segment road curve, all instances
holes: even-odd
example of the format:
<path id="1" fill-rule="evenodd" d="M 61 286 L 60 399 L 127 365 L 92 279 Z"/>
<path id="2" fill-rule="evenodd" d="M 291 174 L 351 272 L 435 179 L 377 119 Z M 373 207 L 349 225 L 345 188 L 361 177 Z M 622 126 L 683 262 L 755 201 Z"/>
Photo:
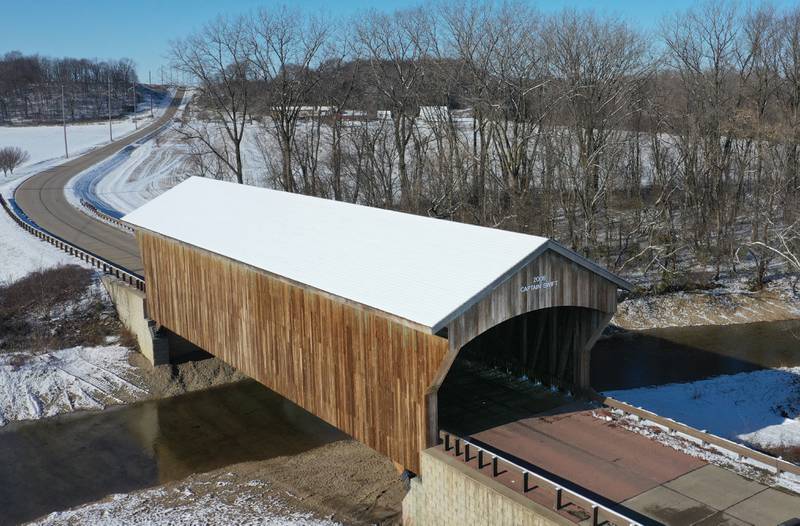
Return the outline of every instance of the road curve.
<path id="1" fill-rule="evenodd" d="M 144 272 L 137 244 L 133 236 L 78 210 L 66 200 L 65 188 L 71 179 L 79 173 L 113 155 L 128 145 L 155 131 L 173 118 L 183 98 L 184 90 L 178 90 L 170 105 L 161 117 L 147 127 L 60 165 L 50 168 L 30 177 L 17 188 L 14 195 L 16 203 L 29 218 L 45 230 L 85 250 L 93 253 L 142 277 Z"/>

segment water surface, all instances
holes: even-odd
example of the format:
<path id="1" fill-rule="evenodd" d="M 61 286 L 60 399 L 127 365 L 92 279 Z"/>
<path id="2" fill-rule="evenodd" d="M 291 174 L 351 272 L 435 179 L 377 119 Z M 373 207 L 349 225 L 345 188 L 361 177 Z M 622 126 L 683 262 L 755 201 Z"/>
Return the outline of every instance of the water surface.
<path id="1" fill-rule="evenodd" d="M 600 339 L 592 350 L 591 385 L 598 391 L 632 388 L 670 383 L 695 381 L 724 374 L 732 374 L 768 368 L 800 366 L 800 320 L 783 321 L 716 326 L 675 327 L 636 331 L 622 331 Z"/>
<path id="2" fill-rule="evenodd" d="M 345 437 L 341 432 L 254 381 L 247 381 L 166 399 L 115 407 L 99 412 L 73 413 L 39 421 L 19 422 L 0 429 L 0 524 L 14 524 L 99 499 L 109 494 L 127 492 L 183 478 L 191 474 L 208 471 L 239 462 L 296 454 Z"/>

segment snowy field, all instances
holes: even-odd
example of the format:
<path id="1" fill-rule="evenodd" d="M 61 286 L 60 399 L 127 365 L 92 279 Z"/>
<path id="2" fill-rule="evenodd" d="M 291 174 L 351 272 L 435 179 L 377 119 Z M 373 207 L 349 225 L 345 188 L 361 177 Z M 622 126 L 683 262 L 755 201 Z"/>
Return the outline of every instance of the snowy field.
<path id="1" fill-rule="evenodd" d="M 301 526 L 337 526 L 336 522 L 323 518 L 318 518 L 306 511 L 300 511 L 291 504 L 291 497 L 272 488 L 268 482 L 253 480 L 243 485 L 233 483 L 224 475 L 209 481 L 188 479 L 174 485 L 126 494 L 117 494 L 101 501 L 66 511 L 53 513 L 31 524 L 44 525 L 83 524 L 106 525 L 150 525 L 159 524 L 182 525 L 215 524 L 226 525 Z"/>
<path id="2" fill-rule="evenodd" d="M 701 381 L 644 388 L 605 392 L 606 395 L 727 439 L 765 449 L 800 447 L 800 367 L 794 367 L 759 371 L 721 376 Z"/>
<path id="3" fill-rule="evenodd" d="M 97 347 L 78 347 L 37 354 L 22 352 L 0 354 L 0 426 L 19 420 L 33 420 L 79 410 L 95 410 L 102 409 L 109 405 L 129 402 L 145 397 L 148 391 L 136 384 L 136 372 L 128 362 L 128 356 L 132 351 L 124 347 L 113 345 Z"/>

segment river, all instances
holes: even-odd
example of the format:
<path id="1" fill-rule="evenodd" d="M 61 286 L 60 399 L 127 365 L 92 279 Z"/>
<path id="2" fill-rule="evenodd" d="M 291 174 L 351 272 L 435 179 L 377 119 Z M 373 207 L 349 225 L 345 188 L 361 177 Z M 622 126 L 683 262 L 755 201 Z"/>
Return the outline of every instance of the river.
<path id="1" fill-rule="evenodd" d="M 800 366 L 800 320 L 727 325 L 676 327 L 636 331 L 621 331 L 600 339 L 592 350 L 591 385 L 598 391 L 625 389 L 670 383 L 694 381 L 725 374 L 732 374 L 768 368 Z"/>
<path id="2" fill-rule="evenodd" d="M 123 493 L 168 482 L 235 463 L 300 453 L 347 436 L 254 381 L 245 381 L 200 392 L 106 409 L 100 412 L 80 412 L 37 421 L 19 422 L 0 428 L 0 523 L 16 523 L 99 499 L 111 493 Z M 592 368 L 593 386 L 599 391 L 687 381 L 769 367 L 800 365 L 800 320 L 721 326 L 687 327 L 618 332 L 601 339 L 593 349 Z"/>
<path id="3" fill-rule="evenodd" d="M 180 479 L 194 473 L 204 472 L 243 461 L 268 459 L 277 456 L 297 454 L 335 440 L 346 438 L 344 434 L 254 381 L 245 381 L 220 387 L 170 398 L 114 407 L 98 412 L 78 412 L 37 421 L 17 422 L 0 429 L 0 524 L 13 524 L 33 519 L 49 512 L 65 509 L 96 500 L 113 493 L 123 493 Z"/>

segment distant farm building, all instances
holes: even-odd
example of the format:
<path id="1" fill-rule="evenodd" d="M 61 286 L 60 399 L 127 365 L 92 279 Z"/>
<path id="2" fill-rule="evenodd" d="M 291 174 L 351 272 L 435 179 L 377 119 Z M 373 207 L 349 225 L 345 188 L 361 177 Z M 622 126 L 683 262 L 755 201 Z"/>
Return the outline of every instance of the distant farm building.
<path id="1" fill-rule="evenodd" d="M 275 107 L 271 108 L 274 115 L 283 109 L 288 112 L 291 111 L 296 111 L 298 118 L 305 119 L 327 117 L 334 115 L 334 109 L 329 106 L 290 106 L 285 108 Z"/>
<path id="2" fill-rule="evenodd" d="M 437 442 L 438 420 L 437 394 L 459 352 L 490 367 L 499 365 L 551 384 L 576 390 L 589 386 L 589 349 L 616 309 L 617 291 L 629 284 L 564 247 L 545 238 L 200 178 L 191 178 L 123 218 L 135 227 L 145 269 L 149 314 L 153 319 L 412 471 L 419 472 L 419 452 Z"/>
<path id="3" fill-rule="evenodd" d="M 447 106 L 420 106 L 419 117 L 422 120 L 429 123 L 445 122 L 449 120 L 449 111 Z"/>
<path id="4" fill-rule="evenodd" d="M 361 110 L 343 110 L 339 115 L 340 119 L 346 121 L 364 121 L 368 119 L 368 115 L 367 111 Z"/>

